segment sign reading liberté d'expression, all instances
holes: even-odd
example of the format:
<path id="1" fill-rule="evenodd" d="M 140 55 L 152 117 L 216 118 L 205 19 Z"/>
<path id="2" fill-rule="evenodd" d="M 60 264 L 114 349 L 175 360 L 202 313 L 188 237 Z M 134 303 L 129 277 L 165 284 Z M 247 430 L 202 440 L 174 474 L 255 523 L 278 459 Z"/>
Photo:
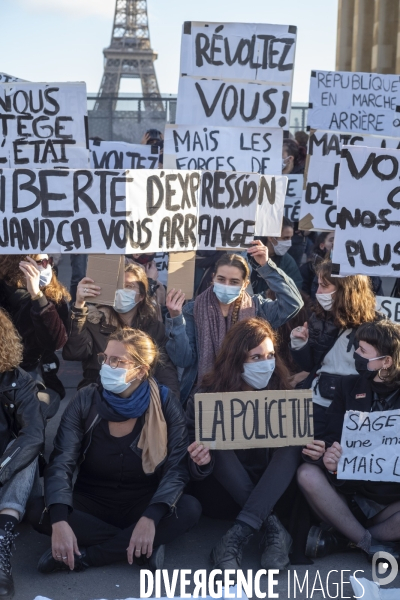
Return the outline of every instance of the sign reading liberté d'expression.
<path id="1" fill-rule="evenodd" d="M 13 82 L 0 83 L 0 119 L 1 123 L 0 140 L 0 167 L 52 168 L 56 167 L 77 168 L 89 168 L 89 154 L 86 135 L 87 117 L 86 83 L 37 83 Z"/>
<path id="2" fill-rule="evenodd" d="M 283 212 L 287 178 L 283 176 L 263 176 L 258 174 L 216 171 L 132 170 L 82 169 L 76 170 L 48 168 L 39 170 L 29 169 L 2 169 L 0 176 L 0 247 L 2 252 L 12 254 L 39 252 L 70 252 L 122 254 L 136 252 L 161 252 L 203 249 L 248 247 L 255 235 L 279 235 Z"/>
<path id="3" fill-rule="evenodd" d="M 308 390 L 301 391 L 297 390 L 286 391 L 260 390 L 261 391 L 200 394 L 195 394 L 195 421 L 196 441 L 213 450 L 261 448 L 305 445 L 313 441 L 313 424 L 312 391 Z"/>
<path id="4" fill-rule="evenodd" d="M 400 409 L 391 411 L 375 412 L 347 411 L 345 414 L 341 439 L 342 453 L 337 469 L 337 478 L 339 479 L 400 482 L 400 456 L 399 452 L 400 438 Z"/>

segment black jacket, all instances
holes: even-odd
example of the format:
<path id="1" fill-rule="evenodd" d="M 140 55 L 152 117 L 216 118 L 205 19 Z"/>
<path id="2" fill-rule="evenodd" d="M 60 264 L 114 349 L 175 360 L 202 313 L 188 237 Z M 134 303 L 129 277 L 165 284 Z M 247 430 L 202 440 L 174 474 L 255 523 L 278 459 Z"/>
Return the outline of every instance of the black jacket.
<path id="1" fill-rule="evenodd" d="M 46 508 L 56 504 L 65 504 L 72 510 L 73 504 L 73 477 L 76 466 L 82 463 L 91 442 L 93 429 L 101 418 L 96 414 L 93 420 L 90 416 L 91 423 L 87 423 L 91 407 L 95 404 L 96 396 L 101 393 L 101 387 L 96 384 L 91 384 L 78 391 L 67 407 L 62 417 L 54 443 L 54 448 L 45 471 L 44 480 L 44 491 Z M 162 406 L 168 433 L 167 458 L 157 467 L 156 472 L 159 476 L 159 485 L 151 500 L 150 505 L 161 503 L 167 504 L 170 510 L 174 509 L 189 479 L 187 460 L 188 435 L 183 411 L 179 402 L 173 394 L 169 391 L 166 399 Z M 141 456 L 142 452 L 137 446 L 139 439 L 140 433 L 130 447 L 137 455 Z M 144 425 L 145 414 L 140 419 Z"/>
<path id="2" fill-rule="evenodd" d="M 38 399 L 36 385 L 32 378 L 20 368 L 0 373 L 0 485 L 4 485 L 8 481 L 17 473 L 29 465 L 44 448 L 44 436 L 45 426 Z M 8 444 L 14 439 L 13 443 L 7 448 Z"/>

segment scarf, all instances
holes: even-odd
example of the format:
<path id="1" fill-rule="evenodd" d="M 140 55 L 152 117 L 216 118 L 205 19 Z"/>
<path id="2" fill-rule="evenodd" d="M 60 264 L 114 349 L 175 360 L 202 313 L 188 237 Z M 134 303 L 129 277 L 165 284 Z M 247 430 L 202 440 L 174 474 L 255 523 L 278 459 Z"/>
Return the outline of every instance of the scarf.
<path id="1" fill-rule="evenodd" d="M 223 341 L 227 332 L 235 322 L 256 316 L 256 309 L 252 298 L 246 291 L 242 292 L 240 299 L 231 303 L 227 319 L 223 316 L 219 302 L 211 286 L 196 298 L 194 306 L 194 317 L 198 339 L 198 383 L 201 384 L 203 376 L 213 368 L 215 359 L 221 347 Z M 240 302 L 237 318 L 232 321 L 233 314 L 238 302 Z"/>
<path id="2" fill-rule="evenodd" d="M 129 398 L 123 398 L 103 389 L 102 393 L 98 395 L 96 402 L 99 416 L 104 419 L 114 422 L 121 422 L 131 418 L 137 418 L 145 414 L 144 423 L 137 446 L 142 452 L 142 466 L 145 474 L 153 474 L 157 467 L 163 462 L 167 455 L 167 426 L 162 409 L 162 405 L 168 394 L 168 388 L 158 385 L 156 381 L 151 378 L 140 385 Z M 130 406 L 129 410 L 126 405 Z M 121 411 L 125 412 L 124 416 Z"/>

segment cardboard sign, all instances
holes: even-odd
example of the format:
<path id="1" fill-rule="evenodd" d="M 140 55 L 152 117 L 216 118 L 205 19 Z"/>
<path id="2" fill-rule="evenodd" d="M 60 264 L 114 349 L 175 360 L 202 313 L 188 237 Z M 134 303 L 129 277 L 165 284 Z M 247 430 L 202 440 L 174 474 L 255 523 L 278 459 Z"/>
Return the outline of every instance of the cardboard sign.
<path id="1" fill-rule="evenodd" d="M 291 87 L 279 85 L 275 85 L 207 79 L 196 79 L 192 77 L 181 77 L 179 83 L 176 118 L 176 123 L 183 125 L 189 124 L 203 127 L 214 126 L 250 127 L 287 128 L 288 126 L 291 101 Z"/>
<path id="2" fill-rule="evenodd" d="M 213 450 L 218 450 L 260 448 L 304 445 L 313 441 L 313 425 L 312 390 L 275 391 L 261 390 L 261 391 L 206 394 L 195 394 L 195 419 L 196 441 Z"/>
<path id="3" fill-rule="evenodd" d="M 289 174 L 287 177 L 287 184 L 284 209 L 284 216 L 291 220 L 289 221 L 295 222 L 299 221 L 300 217 L 301 204 L 303 191 L 304 175 L 293 175 Z"/>
<path id="4" fill-rule="evenodd" d="M 389 319 L 395 323 L 400 323 L 400 298 L 388 297 L 376 296 L 376 309 L 381 312 Z"/>
<path id="5" fill-rule="evenodd" d="M 167 289 L 168 293 L 172 289 L 180 290 L 185 293 L 186 300 L 192 299 L 194 288 L 195 262 L 196 253 L 194 252 L 178 252 L 169 254 L 168 275 L 168 285 Z"/>
<path id="6" fill-rule="evenodd" d="M 282 220 L 283 219 L 288 178 L 287 176 L 277 176 L 275 177 L 264 175 L 260 177 L 260 183 L 258 197 L 258 204 L 259 204 L 255 229 L 255 235 L 260 236 L 281 236 Z"/>
<path id="7" fill-rule="evenodd" d="M 47 168 L 61 167 L 74 168 L 85 168 L 89 166 L 89 153 L 87 149 L 86 130 L 87 110 L 86 83 L 46 83 L 12 82 L 0 84 L 0 118 L 2 122 L 0 137 L 0 167 Z"/>
<path id="8" fill-rule="evenodd" d="M 248 172 L 257 172 L 263 174 L 280 174 L 282 169 L 282 152 L 283 134 L 282 130 L 252 127 L 215 127 L 209 128 L 201 126 L 181 125 L 167 125 L 165 129 L 164 150 L 164 167 L 169 168 L 205 170 L 230 170 Z"/>
<path id="9" fill-rule="evenodd" d="M 311 71 L 308 118 L 308 126 L 313 129 L 321 129 L 348 132 L 354 132 L 400 137 L 400 123 L 399 114 L 395 112 L 400 103 L 400 76 L 387 74 L 320 71 Z"/>
<path id="10" fill-rule="evenodd" d="M 338 213 L 332 262 L 336 263 L 335 274 L 342 276 L 355 274 L 376 275 L 383 277 L 397 277 L 400 269 L 400 248 L 399 235 L 400 213 L 400 189 L 399 185 L 400 171 L 400 150 L 370 148 L 364 147 L 346 147 L 342 152 L 338 193 Z"/>
<path id="11" fill-rule="evenodd" d="M 94 280 L 95 284 L 101 287 L 101 294 L 95 298 L 89 297 L 87 302 L 92 302 L 96 304 L 114 305 L 116 290 L 124 288 L 124 270 L 125 264 L 124 257 L 120 255 L 111 255 L 91 254 L 88 259 L 87 271 L 86 276 Z"/>
<path id="12" fill-rule="evenodd" d="M 110 141 L 96 141 L 90 140 L 89 144 L 90 154 L 90 167 L 94 169 L 157 169 L 159 161 L 159 148 L 155 146 L 139 144 L 129 144 L 124 142 Z"/>
<path id="13" fill-rule="evenodd" d="M 400 437 L 400 410 L 390 410 L 392 411 L 374 412 L 347 411 L 344 419 L 341 442 L 343 452 L 338 464 L 337 473 L 338 479 L 355 480 L 400 482 L 400 457 L 399 453 Z"/>
<path id="14" fill-rule="evenodd" d="M 293 26 L 266 24 L 197 22 L 184 22 L 181 49 L 181 62 L 180 71 L 182 76 L 206 77 L 220 79 L 242 80 L 278 83 L 282 85 L 291 85 L 293 77 L 297 28 Z"/>
<path id="15" fill-rule="evenodd" d="M 154 260 L 158 271 L 158 280 L 162 285 L 167 286 L 168 278 L 168 270 L 169 254 L 165 252 L 160 253 L 156 253 Z"/>
<path id="16" fill-rule="evenodd" d="M 5 73 L 1 72 L 0 73 L 0 83 L 18 82 L 22 82 L 27 81 Z"/>
<path id="17" fill-rule="evenodd" d="M 300 220 L 309 214 L 312 220 L 312 228 L 319 230 L 333 230 L 336 224 L 337 210 L 337 189 L 339 182 L 340 163 L 341 149 L 346 146 L 358 146 L 400 148 L 400 139 L 387 137 L 344 133 L 317 130 L 311 132 L 308 144 L 308 164 L 305 191 L 300 214 Z"/>

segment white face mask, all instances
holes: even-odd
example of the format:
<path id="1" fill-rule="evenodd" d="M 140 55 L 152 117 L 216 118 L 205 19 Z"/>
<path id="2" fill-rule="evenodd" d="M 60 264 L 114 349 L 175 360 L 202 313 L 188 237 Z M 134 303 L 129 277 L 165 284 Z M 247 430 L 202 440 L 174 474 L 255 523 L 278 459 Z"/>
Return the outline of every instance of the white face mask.
<path id="1" fill-rule="evenodd" d="M 249 363 L 244 363 L 242 377 L 246 383 L 256 390 L 264 389 L 268 384 L 275 368 L 275 358 L 272 359 Z"/>
<path id="2" fill-rule="evenodd" d="M 44 287 L 50 284 L 51 280 L 52 280 L 53 272 L 51 265 L 50 264 L 45 268 L 41 266 L 37 266 L 40 273 L 39 287 Z"/>
<path id="3" fill-rule="evenodd" d="M 324 310 L 328 311 L 332 309 L 333 301 L 333 295 L 336 291 L 329 293 L 316 294 L 316 298 L 319 303 Z"/>
<path id="4" fill-rule="evenodd" d="M 290 157 L 286 157 L 288 158 L 282 159 L 282 170 L 283 170 L 287 167 L 289 163 Z"/>
<path id="5" fill-rule="evenodd" d="M 117 289 L 115 296 L 114 305 L 114 309 L 119 313 L 126 313 L 135 307 L 137 303 L 136 299 L 137 291 L 128 289 Z"/>
<path id="6" fill-rule="evenodd" d="M 275 246 L 274 247 L 274 251 L 277 256 L 282 256 L 286 254 L 291 247 L 292 245 L 292 241 L 290 240 L 279 240 Z"/>

